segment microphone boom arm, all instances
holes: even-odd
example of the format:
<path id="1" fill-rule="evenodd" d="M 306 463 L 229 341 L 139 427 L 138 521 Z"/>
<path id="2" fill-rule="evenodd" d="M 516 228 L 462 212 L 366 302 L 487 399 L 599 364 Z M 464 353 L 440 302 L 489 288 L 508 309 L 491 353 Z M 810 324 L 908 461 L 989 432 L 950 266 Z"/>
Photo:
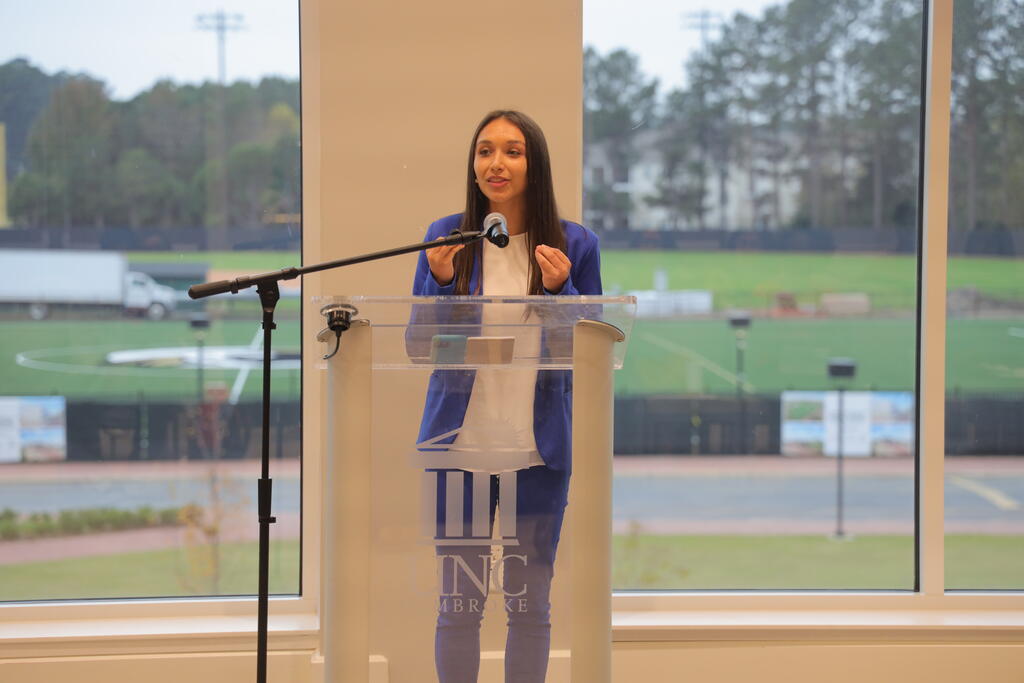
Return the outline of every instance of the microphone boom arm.
<path id="1" fill-rule="evenodd" d="M 235 293 L 256 285 L 263 311 L 263 379 L 261 449 L 261 477 L 258 481 L 259 557 L 257 615 L 257 683 L 266 683 L 267 668 L 269 589 L 269 525 L 277 520 L 271 515 L 272 483 L 269 474 L 269 450 L 271 351 L 271 331 L 277 327 L 273 319 L 275 307 L 280 297 L 278 281 L 293 279 L 301 275 L 448 245 L 468 244 L 486 238 L 493 240 L 496 236 L 493 230 L 461 232 L 457 230 L 445 238 L 339 260 L 330 261 L 300 268 L 291 267 L 265 273 L 239 277 L 232 280 L 214 281 L 191 286 L 188 291 L 189 298 L 198 299 L 228 292 Z M 334 333 L 338 344 L 343 331 L 349 326 L 351 315 L 337 318 L 327 331 Z"/>
<path id="2" fill-rule="evenodd" d="M 322 271 L 424 250 L 436 247 L 471 243 L 490 236 L 488 231 L 471 231 L 465 232 L 455 231 L 447 237 L 429 242 L 420 242 L 410 245 L 349 258 L 330 261 L 299 268 L 291 267 L 265 273 L 238 277 L 232 280 L 208 282 L 191 286 L 188 290 L 189 298 L 198 299 L 228 292 L 235 294 L 239 291 L 254 286 L 264 285 L 273 282 L 293 279 L 301 275 Z"/>

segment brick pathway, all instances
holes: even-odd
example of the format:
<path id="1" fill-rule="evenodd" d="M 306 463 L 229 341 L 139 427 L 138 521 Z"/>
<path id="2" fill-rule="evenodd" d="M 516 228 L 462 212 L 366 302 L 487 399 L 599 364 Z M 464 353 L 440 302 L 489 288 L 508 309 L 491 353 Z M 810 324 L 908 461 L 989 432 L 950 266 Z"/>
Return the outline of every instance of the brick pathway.
<path id="1" fill-rule="evenodd" d="M 0 565 L 18 564 L 66 559 L 76 557 L 151 551 L 182 547 L 185 543 L 185 530 L 179 527 L 107 532 L 66 537 L 31 539 L 0 542 Z M 252 541 L 258 540 L 258 525 L 254 518 L 248 523 L 237 521 L 227 526 L 222 538 L 223 542 Z M 283 539 L 292 540 L 299 537 L 299 515 L 276 515 L 278 522 L 271 526 L 271 540 Z"/>

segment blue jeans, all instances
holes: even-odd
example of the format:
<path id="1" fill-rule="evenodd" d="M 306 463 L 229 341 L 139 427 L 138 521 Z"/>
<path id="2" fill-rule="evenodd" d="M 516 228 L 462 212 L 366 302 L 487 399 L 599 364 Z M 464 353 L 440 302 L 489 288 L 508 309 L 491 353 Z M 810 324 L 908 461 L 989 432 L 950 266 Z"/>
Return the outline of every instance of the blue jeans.
<path id="1" fill-rule="evenodd" d="M 550 648 L 550 591 L 557 545 L 567 499 L 569 474 L 537 466 L 517 472 L 516 502 L 516 545 L 504 545 L 502 568 L 508 630 L 504 657 L 506 683 L 544 683 Z M 480 665 L 480 627 L 490 581 L 490 545 L 437 545 L 436 550 L 441 567 L 441 592 L 435 639 L 435 662 L 440 683 L 476 683 Z M 489 515 L 492 528 L 495 508 L 501 506 L 498 476 L 490 475 Z M 472 518 L 472 474 L 464 473 L 463 520 Z M 445 529 L 445 505 L 438 503 L 438 529 Z"/>

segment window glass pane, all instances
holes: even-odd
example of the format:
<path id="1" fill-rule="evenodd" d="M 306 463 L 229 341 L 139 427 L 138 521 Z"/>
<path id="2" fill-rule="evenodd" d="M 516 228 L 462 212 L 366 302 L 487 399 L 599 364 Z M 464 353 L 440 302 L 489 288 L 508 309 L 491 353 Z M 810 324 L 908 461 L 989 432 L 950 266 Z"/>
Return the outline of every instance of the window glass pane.
<path id="1" fill-rule="evenodd" d="M 300 257 L 298 6 L 294 0 L 211 4 L 194 0 L 161 4 L 108 0 L 86 3 L 41 1 L 5 4 L 0 31 L 0 309 L 4 331 L 0 347 L 0 601 L 247 594 L 257 592 L 256 487 L 260 446 L 261 337 L 259 303 L 252 291 L 193 302 L 184 293 L 191 284 L 295 265 Z M 285 287 L 278 307 L 273 388 L 271 452 L 276 523 L 272 528 L 271 591 L 299 592 L 299 290 Z"/>
<path id="2" fill-rule="evenodd" d="M 914 428 L 916 244 L 922 19 L 921 0 L 870 0 L 845 2 L 734 0 L 715 3 L 714 9 L 651 1 L 632 5 L 629 21 L 623 21 L 619 2 L 588 0 L 584 3 L 585 125 L 584 222 L 601 233 L 605 291 L 638 295 L 641 311 L 616 388 L 615 527 L 614 585 L 619 589 L 844 588 L 912 589 L 914 585 Z"/>
<path id="3" fill-rule="evenodd" d="M 947 350 L 946 438 L 946 583 L 950 589 L 1024 589 L 1024 421 L 1024 271 L 1024 103 L 1021 98 L 1024 75 L 1024 17 L 1020 3 L 1009 0 L 958 0 L 955 5 L 951 134 Z"/>

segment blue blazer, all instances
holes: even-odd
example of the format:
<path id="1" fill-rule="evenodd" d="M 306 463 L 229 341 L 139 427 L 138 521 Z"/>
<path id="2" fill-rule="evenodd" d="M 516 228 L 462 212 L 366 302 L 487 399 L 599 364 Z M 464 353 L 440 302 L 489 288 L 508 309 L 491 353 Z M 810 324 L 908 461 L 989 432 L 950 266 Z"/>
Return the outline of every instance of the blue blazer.
<path id="1" fill-rule="evenodd" d="M 561 370 L 540 370 L 537 376 L 534 405 L 534 436 L 540 456 L 550 469 L 571 471 L 572 376 L 570 372 Z M 462 426 L 475 377 L 475 370 L 441 370 L 434 372 L 430 378 L 418 441 L 420 443 L 457 429 Z M 571 264 L 570 274 L 560 291 L 550 295 L 602 295 L 598 238 L 593 232 L 576 223 L 563 220 L 562 224 L 566 237 L 566 251 Z M 413 295 L 442 296 L 454 294 L 455 280 L 444 286 L 438 284 L 430 270 L 425 251 L 420 253 L 413 286 Z M 462 214 L 454 214 L 437 220 L 428 227 L 425 242 L 447 235 L 460 226 Z M 469 292 L 477 291 L 481 276 L 481 257 L 478 251 L 469 285 Z M 453 436 L 440 443 L 455 441 Z M 465 322 L 478 324 L 479 320 Z M 480 248 L 478 244 L 467 248 Z"/>

